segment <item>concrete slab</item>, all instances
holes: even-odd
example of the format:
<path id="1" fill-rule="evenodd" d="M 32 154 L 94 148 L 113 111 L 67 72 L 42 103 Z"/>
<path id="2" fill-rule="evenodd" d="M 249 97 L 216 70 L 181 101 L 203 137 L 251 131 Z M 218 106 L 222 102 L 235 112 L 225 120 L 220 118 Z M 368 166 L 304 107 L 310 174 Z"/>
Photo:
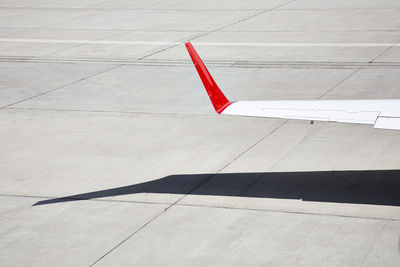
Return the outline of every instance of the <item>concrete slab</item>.
<path id="1" fill-rule="evenodd" d="M 17 212 L 23 208 L 31 207 L 32 203 L 32 199 L 31 198 L 19 197 L 10 197 L 0 196 L 1 201 L 0 208 L 0 218 L 6 216 L 15 212 Z M 1 228 L 2 234 L 5 229 L 6 228 L 2 228 L 2 230 Z"/>
<path id="2" fill-rule="evenodd" d="M 20 9 L 6 8 L 1 8 L 0 13 L 2 22 L 7 21 L 19 16 L 23 16 L 28 14 L 32 12 L 31 10 Z M 4 27 L 6 27 L 6 25 L 2 25 L 2 29 Z"/>
<path id="3" fill-rule="evenodd" d="M 273 10 L 226 28 L 223 30 L 234 31 L 304 31 L 310 32 L 325 31 L 369 31 L 374 30 L 378 31 L 391 30 L 398 30 L 400 26 L 400 20 L 397 9 L 369 9 L 365 10 Z"/>
<path id="4" fill-rule="evenodd" d="M 168 45 L 163 46 L 155 45 L 136 45 L 133 47 L 128 45 L 122 44 L 102 45 L 104 44 L 86 44 L 84 45 L 80 45 L 58 51 L 48 53 L 47 56 L 52 58 L 69 59 L 85 59 L 114 60 L 134 60 L 139 59 L 158 51 L 165 49 L 169 47 Z"/>
<path id="5" fill-rule="evenodd" d="M 244 156 L 232 163 L 225 171 L 230 172 L 234 170 L 238 172 L 247 172 L 251 169 L 257 171 L 301 171 L 346 170 L 370 170 L 397 169 L 400 161 L 398 153 L 398 138 L 400 137 L 397 131 L 385 130 L 377 130 L 368 125 L 360 125 L 317 122 L 313 124 L 302 121 L 290 121 L 283 126 L 276 132 L 267 139 L 262 141 L 258 146 L 250 151 Z M 337 142 L 338 139 L 342 141 Z"/>
<path id="6" fill-rule="evenodd" d="M 0 65 L 0 107 L 2 107 L 13 104 L 17 102 L 57 88 L 80 80 L 110 68 L 113 65 L 79 65 L 32 63 L 2 62 Z"/>
<path id="7" fill-rule="evenodd" d="M 335 170 L 340 169 L 397 169 L 400 158 L 397 152 L 399 148 L 398 143 L 399 134 L 395 131 L 385 130 L 376 130 L 368 126 L 346 125 L 342 126 L 337 124 L 325 125 L 321 125 L 315 133 L 310 133 L 309 141 L 298 147 L 291 153 L 286 156 L 273 170 L 291 170 L 308 169 L 313 168 L 314 170 L 323 168 Z M 339 144 L 336 140 L 340 136 L 344 137 Z M 322 155 L 314 152 L 316 151 L 322 152 Z M 310 157 L 303 157 L 306 155 Z"/>
<path id="8" fill-rule="evenodd" d="M 327 9 L 325 10 L 332 9 L 393 9 L 400 8 L 400 3 L 396 1 L 390 0 L 375 1 L 373 0 L 356 0 L 349 2 L 345 0 L 340 0 L 327 2 L 319 0 L 297 0 L 284 6 L 279 9 Z"/>
<path id="9" fill-rule="evenodd" d="M 17 0 L 3 0 L 0 6 L 2 8 L 10 8 L 23 7 L 28 6 L 36 2 L 42 2 L 44 1 L 30 0 L 25 1 Z"/>
<path id="10" fill-rule="evenodd" d="M 183 31 L 175 31 L 170 31 L 113 31 L 111 36 L 103 39 L 104 40 L 116 41 L 120 41 L 153 42 L 156 40 L 159 42 L 183 42 L 189 40 L 198 36 L 199 35 L 203 34 L 203 32 Z"/>
<path id="11" fill-rule="evenodd" d="M 48 40 L 52 41 L 53 40 L 97 40 L 102 39 L 115 34 L 114 32 L 97 30 L 96 31 L 90 30 L 82 30 L 76 31 L 78 30 L 60 29 L 49 29 L 43 28 L 45 29 L 29 29 L 9 30 L 10 34 L 7 34 L 7 38 L 12 39 L 12 38 L 17 39 L 36 39 L 45 41 Z"/>
<path id="12" fill-rule="evenodd" d="M 3 1 L 3 6 L 14 7 L 37 8 L 46 8 L 59 9 L 63 8 L 74 9 L 90 9 L 94 5 L 104 4 L 102 2 L 111 2 L 102 0 L 101 1 L 95 0 L 81 1 L 77 0 L 65 1 L 61 1 L 39 0 L 33 0 L 23 1 L 19 0 L 15 1 L 15 0 L 9 1 Z M 112 7 L 116 8 L 118 6 L 116 0 Z"/>
<path id="13" fill-rule="evenodd" d="M 278 61 L 301 62 L 307 61 L 318 62 L 369 62 L 376 58 L 388 48 L 387 46 L 346 46 L 346 44 L 353 44 L 357 43 L 366 44 L 380 43 L 389 44 L 394 44 L 398 41 L 399 37 L 397 32 L 330 32 L 250 32 L 215 32 L 196 39 L 193 42 L 200 55 L 206 60 L 252 61 L 264 62 L 267 61 Z M 177 60 L 182 60 L 187 58 L 187 53 L 183 47 L 176 47 L 148 57 L 150 59 Z M 329 45 L 324 47 L 318 46 L 302 46 L 307 43 L 324 44 Z M 216 43 L 216 45 L 202 46 L 196 46 L 196 42 L 203 43 Z M 229 45 L 232 43 L 249 43 L 249 45 L 237 46 Z M 276 46 L 263 46 L 264 43 L 278 43 Z M 288 47 L 279 43 L 287 43 L 295 45 Z"/>
<path id="14" fill-rule="evenodd" d="M 1 206 L 8 203 L 20 202 L 21 204 L 11 212 L 0 217 L 1 228 L 0 233 L 0 260 L 2 266 L 41 265 L 60 265 L 64 266 L 79 265 L 89 265 L 105 254 L 110 249 L 125 239 L 127 234 L 133 233 L 154 217 L 161 213 L 166 207 L 165 205 L 103 202 L 91 202 L 87 201 L 76 203 L 71 203 L 58 205 L 30 206 L 39 199 L 30 198 L 28 203 L 27 198 L 9 197 L 1 197 Z"/>
<path id="15" fill-rule="evenodd" d="M 0 23 L 1 27 L 18 28 L 35 28 L 50 27 L 57 23 L 64 21 L 74 20 L 81 16 L 83 17 L 87 17 L 93 14 L 89 11 L 81 10 L 52 10 L 52 12 L 48 12 L 48 10 L 32 9 L 14 9 L 2 8 L 0 13 L 6 13 L 6 16 L 0 16 Z"/>
<path id="16" fill-rule="evenodd" d="M 104 38 L 113 34 L 112 32 L 106 31 L 95 31 L 85 30 L 81 31 L 71 30 L 37 29 L 21 29 L 17 30 L 9 31 L 4 32 L 4 36 L 0 36 L 7 40 L 0 40 L 0 46 L 1 50 L 0 57 L 14 57 L 18 58 L 29 57 L 38 57 L 42 58 L 54 53 L 63 51 L 69 48 L 75 48 L 82 46 L 82 44 L 72 43 L 57 43 L 53 41 L 58 40 L 96 40 Z M 37 42 L 34 40 L 41 40 L 41 42 Z M 29 40 L 33 39 L 33 41 Z"/>
<path id="17" fill-rule="evenodd" d="M 244 31 L 232 32 L 225 30 L 213 32 L 196 39 L 194 42 L 211 42 L 246 43 L 312 43 L 333 44 L 337 43 L 345 45 L 345 44 L 352 43 L 371 44 L 390 43 L 395 44 L 399 39 L 399 33 L 396 31 L 362 31 L 352 32 L 340 31 L 332 32 L 328 31 L 314 32 L 302 31 L 298 32 L 292 31 L 294 32 L 258 32 Z M 227 49 L 231 49 L 231 47 L 227 47 Z"/>
<path id="18" fill-rule="evenodd" d="M 37 57 L 45 55 L 54 52 L 62 50 L 75 46 L 76 45 L 70 44 L 44 44 L 32 43 L 10 42 L 0 42 L 1 57 Z"/>
<path id="19" fill-rule="evenodd" d="M 326 99 L 383 99 L 400 98 L 399 84 L 400 84 L 400 69 L 364 69 L 359 71 L 358 71 L 348 79 L 326 94 L 323 98 Z"/>
<path id="20" fill-rule="evenodd" d="M 36 98 L 26 101 L 14 106 L 16 107 L 70 109 L 163 113 L 192 114 L 215 114 L 203 87 L 193 66 L 182 67 L 124 66 L 113 70 L 109 71 L 95 77 Z M 298 69 L 262 69 L 230 68 L 209 68 L 215 79 L 230 99 L 235 100 L 258 99 L 305 99 L 309 98 L 316 99 L 354 72 L 354 70 Z M 158 79 L 161 83 L 154 83 L 154 76 Z"/>
<path id="21" fill-rule="evenodd" d="M 243 210 L 222 209 L 203 207 L 181 207 L 175 206 L 144 229 L 99 262 L 99 266 L 119 265 L 119 266 L 147 264 L 152 265 L 182 266 L 186 265 L 205 266 L 278 265 L 285 266 L 356 265 L 362 263 L 369 266 L 390 265 L 395 265 L 399 262 L 398 243 L 400 225 L 399 221 L 369 220 L 353 218 L 277 213 Z M 367 243 L 372 244 L 367 251 L 362 248 Z M 179 250 L 179 257 L 174 256 Z M 146 248 L 152 246 L 151 250 Z"/>
<path id="22" fill-rule="evenodd" d="M 0 188 L 1 194 L 59 197 L 124 186 L 150 181 L 172 174 L 199 173 L 216 172 L 264 136 L 279 126 L 280 121 L 272 121 L 261 124 L 255 123 L 257 119 L 247 118 L 238 119 L 204 116 L 183 116 L 81 112 L 17 110 L 8 109 L 0 111 L 1 121 L 1 161 L 2 176 Z M 202 177 L 180 185 L 181 194 L 133 194 L 127 197 L 131 200 L 170 203 L 174 202 L 182 196 L 182 190 L 187 193 L 208 177 Z"/>
<path id="23" fill-rule="evenodd" d="M 89 8 L 100 9 L 120 9 L 125 10 L 129 8 L 126 8 L 127 5 L 132 4 L 131 1 L 127 0 L 107 0 L 105 1 L 96 1 L 96 3 L 91 3 L 89 7 Z M 133 9 L 142 9 L 142 7 L 146 2 L 146 0 L 136 0 L 135 3 L 134 7 L 131 8 Z"/>
<path id="24" fill-rule="evenodd" d="M 15 29 L 1 29 L 0 27 L 0 37 L 3 38 L 10 36 L 14 36 L 14 35 L 19 33 L 20 32 L 24 30 L 22 29 L 17 30 Z"/>
<path id="25" fill-rule="evenodd" d="M 0 7 L 3 8 L 35 8 L 45 5 L 51 5 L 51 1 L 52 2 L 54 1 L 44 0 L 25 0 L 27 1 L 19 0 L 4 0 L 3 2 L 2 0 Z"/>
<path id="26" fill-rule="evenodd" d="M 152 45 L 146 44 L 140 45 L 118 44 L 83 44 L 72 48 L 47 54 L 49 57 L 74 59 L 79 58 L 88 58 L 107 59 L 120 60 L 139 59 L 153 53 L 170 47 L 172 45 Z M 101 40 L 106 41 L 125 41 L 132 42 L 136 41 L 143 42 L 156 40 L 159 42 L 183 42 L 199 35 L 201 33 L 180 31 L 179 32 L 161 31 L 154 31 L 150 32 L 142 31 L 136 31 L 134 32 L 127 31 L 115 33 L 109 32 L 109 35 Z"/>
<path id="27" fill-rule="evenodd" d="M 201 11 L 149 10 L 113 10 L 107 12 L 93 11 L 91 16 L 81 16 L 72 20 L 67 20 L 64 22 L 52 24 L 49 28 L 78 29 L 93 29 L 111 30 L 115 29 L 124 30 L 155 30 L 159 31 L 166 30 L 177 30 L 192 31 L 205 30 L 210 31 L 255 14 L 255 11 Z"/>
<path id="28" fill-rule="evenodd" d="M 124 9 L 152 9 L 175 10 L 262 10 L 274 8 L 287 2 L 283 0 L 269 0 L 265 1 L 259 0 L 255 0 L 248 2 L 244 2 L 239 0 L 229 1 L 229 2 L 214 0 L 201 1 L 201 2 L 193 0 L 183 2 L 179 0 L 176 0 L 165 2 L 154 0 L 148 1 L 140 1 L 133 3 L 129 3 L 129 1 L 126 1 L 126 5 L 123 6 Z"/>

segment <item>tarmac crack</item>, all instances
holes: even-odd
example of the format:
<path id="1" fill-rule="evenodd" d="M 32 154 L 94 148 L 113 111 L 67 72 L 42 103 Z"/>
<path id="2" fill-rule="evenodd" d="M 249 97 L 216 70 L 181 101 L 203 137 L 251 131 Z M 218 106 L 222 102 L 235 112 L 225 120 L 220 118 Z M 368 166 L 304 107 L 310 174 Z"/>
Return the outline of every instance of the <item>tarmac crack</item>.
<path id="1" fill-rule="evenodd" d="M 328 94 L 333 90 L 335 89 L 349 79 L 354 75 L 362 69 L 358 69 L 356 70 L 342 80 L 334 86 L 327 90 L 327 91 L 317 98 L 317 100 L 319 100 Z"/>
<path id="2" fill-rule="evenodd" d="M 165 211 L 171 207 L 171 206 L 155 216 L 143 225 L 142 226 L 127 237 L 121 241 L 115 246 L 101 257 L 91 264 L 90 266 L 93 266 L 103 259 L 105 257 L 111 253 L 128 240 L 133 236 L 144 228 L 153 221 L 162 215 Z"/>
<path id="3" fill-rule="evenodd" d="M 400 40 L 398 40 L 398 41 L 393 44 L 393 45 L 386 49 L 375 57 L 375 58 L 368 62 L 371 63 L 372 63 L 379 58 L 384 55 L 394 47 L 398 45 L 400 42 Z"/>

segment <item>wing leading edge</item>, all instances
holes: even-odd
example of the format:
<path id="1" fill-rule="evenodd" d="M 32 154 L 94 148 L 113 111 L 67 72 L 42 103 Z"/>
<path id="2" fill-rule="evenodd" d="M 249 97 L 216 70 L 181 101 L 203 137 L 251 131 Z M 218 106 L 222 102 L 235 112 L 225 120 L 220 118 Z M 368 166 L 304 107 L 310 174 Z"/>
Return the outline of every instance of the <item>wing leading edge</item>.
<path id="1" fill-rule="evenodd" d="M 188 51 L 200 77 L 214 107 L 217 113 L 221 114 L 247 116 L 305 120 L 326 121 L 350 123 L 369 124 L 374 125 L 374 128 L 400 130 L 400 99 L 359 100 L 313 100 L 299 101 L 295 100 L 283 101 L 242 101 L 230 102 L 221 91 L 208 71 L 206 67 L 190 42 L 185 44 Z"/>

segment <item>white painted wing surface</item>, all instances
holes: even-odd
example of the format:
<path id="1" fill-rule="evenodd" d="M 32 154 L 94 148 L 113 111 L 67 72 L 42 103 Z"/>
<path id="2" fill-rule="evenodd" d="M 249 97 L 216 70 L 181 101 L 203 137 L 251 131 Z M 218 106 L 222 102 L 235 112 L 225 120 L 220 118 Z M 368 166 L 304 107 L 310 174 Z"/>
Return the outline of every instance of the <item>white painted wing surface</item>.
<path id="1" fill-rule="evenodd" d="M 230 115 L 234 115 L 262 117 L 308 120 L 368 124 L 374 125 L 375 128 L 400 130 L 400 99 L 388 99 L 386 100 L 318 100 L 296 101 L 238 101 L 229 105 L 221 114 Z"/>

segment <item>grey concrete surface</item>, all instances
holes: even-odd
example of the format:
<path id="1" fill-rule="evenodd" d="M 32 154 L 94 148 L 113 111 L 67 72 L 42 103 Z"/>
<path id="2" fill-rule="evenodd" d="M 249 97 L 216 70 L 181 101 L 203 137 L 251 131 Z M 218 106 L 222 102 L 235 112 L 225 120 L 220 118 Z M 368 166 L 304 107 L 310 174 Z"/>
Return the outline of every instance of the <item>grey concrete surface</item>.
<path id="1" fill-rule="evenodd" d="M 369 9 L 360 9 L 356 10 L 350 9 L 336 9 L 314 10 L 310 9 L 302 10 L 272 10 L 237 24 L 227 27 L 226 30 L 239 31 L 326 31 L 353 31 L 384 30 L 397 30 L 400 25 L 400 20 L 397 9 L 387 9 L 371 8 Z"/>
<path id="2" fill-rule="evenodd" d="M 371 126 L 333 123 L 221 116 L 215 114 L 183 45 L 187 41 L 203 43 L 196 48 L 207 64 L 216 81 L 231 100 L 400 98 L 399 76 L 400 6 L 396 0 L 324 1 L 320 0 L 216 1 L 148 1 L 110 0 L 94 1 L 0 0 L 0 266 L 294 266 L 400 266 L 400 131 L 375 130 Z"/>
<path id="3" fill-rule="evenodd" d="M 107 70 L 116 66 L 110 65 L 82 65 L 72 66 L 56 64 L 42 64 L 1 62 L 0 65 L 1 82 L 0 87 L 0 106 L 3 107 L 11 105 L 61 87 L 69 85 L 96 74 Z"/>
<path id="4" fill-rule="evenodd" d="M 146 44 L 140 45 L 136 45 L 134 50 L 130 45 L 120 44 L 105 45 L 103 44 L 83 44 L 77 46 L 49 53 L 45 56 L 53 58 L 94 58 L 117 59 L 125 60 L 134 59 L 139 59 L 148 55 L 169 47 L 168 45 L 152 45 Z M 196 37 L 202 33 L 186 31 L 173 32 L 157 31 L 137 31 L 133 32 L 127 31 L 129 32 L 118 32 L 102 38 L 104 40 L 112 39 L 114 41 L 152 41 L 183 42 Z M 83 34 L 81 38 L 86 39 L 85 34 Z"/>
<path id="5" fill-rule="evenodd" d="M 196 266 L 239 266 L 250 265 L 254 266 L 267 265 L 291 266 L 296 265 L 308 265 L 312 254 L 312 263 L 316 265 L 391 265 L 399 260 L 399 255 L 389 253 L 392 247 L 398 245 L 398 238 L 391 232 L 398 227 L 389 222 L 337 217 L 282 214 L 283 213 L 264 213 L 259 211 L 222 209 L 199 207 L 173 207 L 159 220 L 138 234 L 136 239 L 129 240 L 107 258 L 100 262 L 100 266 L 120 265 L 118 266 L 139 265 L 145 261 L 148 265 L 162 266 L 168 264 L 181 266 L 190 261 Z M 155 235 L 160 235 L 166 237 L 152 244 L 152 250 L 148 250 L 143 245 Z M 363 249 L 364 244 L 373 242 L 367 251 Z M 170 257 L 177 252 L 186 256 L 182 257 Z M 339 233 L 343 238 L 336 238 Z M 281 226 L 285 221 L 285 227 Z"/>
<path id="6" fill-rule="evenodd" d="M 8 109 L 0 112 L 2 140 L 1 168 L 4 176 L 1 182 L 1 194 L 11 194 L 59 197 L 74 194 L 150 181 L 172 174 L 218 172 L 234 155 L 238 155 L 282 123 L 278 119 L 259 124 L 256 119 L 219 118 L 212 116 L 197 116 L 199 117 L 153 114 L 125 114 L 101 112 L 54 111 L 25 109 L 21 110 Z M 172 203 L 180 197 L 173 194 L 151 196 L 144 194 L 130 196 L 137 200 L 167 201 Z M 203 180 L 199 180 L 190 185 L 183 185 L 188 192 Z M 15 169 L 20 163 L 27 167 Z M 19 147 L 25 147 L 25 153 L 21 153 Z M 233 141 L 236 146 L 230 146 Z M 10 131 L 16 134 L 9 135 Z"/>
<path id="7" fill-rule="evenodd" d="M 387 69 L 383 70 L 379 69 L 362 69 L 357 71 L 343 83 L 339 85 L 333 90 L 324 95 L 324 98 L 329 99 L 365 99 L 369 98 L 374 99 L 381 99 L 400 98 L 400 91 L 397 89 L 400 82 L 400 69 Z"/>
<path id="8" fill-rule="evenodd" d="M 38 199 L 32 198 L 28 199 L 10 199 L 6 197 L 1 197 L 1 205 L 7 204 L 7 202 L 18 203 L 17 207 L 0 217 L 1 226 L 0 260 L 3 266 L 8 265 L 20 266 L 33 265 L 41 266 L 60 265 L 72 266 L 77 265 L 89 265 L 126 238 L 126 235 L 141 228 L 144 223 L 162 213 L 167 205 L 151 204 L 125 203 L 86 201 L 59 206 L 52 205 L 31 207 Z"/>
<path id="9" fill-rule="evenodd" d="M 71 16 L 75 16 L 73 20 L 64 20 L 47 27 L 52 28 L 73 29 L 112 30 L 184 30 L 189 31 L 204 30 L 209 31 L 215 28 L 219 28 L 243 18 L 256 14 L 258 12 L 252 11 L 233 10 L 225 11 L 226 10 L 219 11 L 209 10 L 205 11 L 201 10 L 192 11 L 182 10 L 126 10 L 92 11 L 86 15 L 81 11 L 69 11 L 65 11 Z M 39 15 L 44 11 L 40 11 Z"/>

